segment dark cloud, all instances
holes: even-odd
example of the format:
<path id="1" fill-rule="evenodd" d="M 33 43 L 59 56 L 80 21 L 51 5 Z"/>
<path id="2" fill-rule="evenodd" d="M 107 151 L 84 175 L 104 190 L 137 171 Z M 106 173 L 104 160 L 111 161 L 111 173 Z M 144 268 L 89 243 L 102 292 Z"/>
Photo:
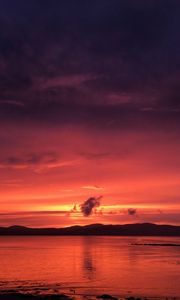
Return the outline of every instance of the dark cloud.
<path id="1" fill-rule="evenodd" d="M 128 215 L 133 216 L 135 216 L 137 213 L 137 209 L 131 208 L 129 208 L 127 212 L 128 212 Z"/>
<path id="2" fill-rule="evenodd" d="M 81 211 L 82 212 L 84 216 L 89 216 L 93 213 L 93 209 L 99 206 L 100 206 L 100 199 L 103 197 L 101 196 L 97 197 L 91 197 L 87 199 L 84 203 L 80 205 Z"/>
<path id="3" fill-rule="evenodd" d="M 141 0 L 131 1 L 107 0 L 93 1 L 89 2 L 80 0 L 76 1 L 37 1 L 33 0 L 27 3 L 21 0 L 2 0 L 0 16 L 0 119 L 18 119 L 47 121 L 83 123 L 92 125 L 94 119 L 95 125 L 103 127 L 113 121 L 118 128 L 132 123 L 132 116 L 137 115 L 137 123 L 149 122 L 148 126 L 156 121 L 163 122 L 169 118 L 179 120 L 180 92 L 178 87 L 180 71 L 180 59 L 178 50 L 180 45 L 179 31 L 180 21 L 180 3 L 176 0 L 152 0 L 147 3 Z"/>

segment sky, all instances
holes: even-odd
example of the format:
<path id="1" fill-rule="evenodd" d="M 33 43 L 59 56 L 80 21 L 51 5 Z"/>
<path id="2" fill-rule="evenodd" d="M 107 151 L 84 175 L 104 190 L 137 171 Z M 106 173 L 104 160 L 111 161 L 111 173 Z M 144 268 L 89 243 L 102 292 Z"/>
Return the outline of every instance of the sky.
<path id="1" fill-rule="evenodd" d="M 90 0 L 30 0 L 0 0 L 0 191 L 0 226 L 21 225 L 35 227 L 60 227 L 78 224 L 84 225 L 92 223 L 115 224 L 146 222 L 180 225 L 180 84 L 180 0 Z"/>

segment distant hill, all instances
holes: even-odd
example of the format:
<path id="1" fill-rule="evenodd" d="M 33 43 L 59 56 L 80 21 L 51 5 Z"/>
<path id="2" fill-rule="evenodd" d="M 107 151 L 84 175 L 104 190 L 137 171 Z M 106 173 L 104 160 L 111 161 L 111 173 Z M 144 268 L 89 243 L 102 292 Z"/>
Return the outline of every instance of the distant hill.
<path id="1" fill-rule="evenodd" d="M 93 224 L 84 226 L 76 226 L 61 228 L 31 228 L 20 226 L 0 227 L 0 235 L 48 235 L 52 236 L 71 235 L 93 235 L 124 236 L 180 236 L 180 226 L 164 225 L 158 225 L 150 223 L 135 223 L 137 224 L 114 225 Z"/>

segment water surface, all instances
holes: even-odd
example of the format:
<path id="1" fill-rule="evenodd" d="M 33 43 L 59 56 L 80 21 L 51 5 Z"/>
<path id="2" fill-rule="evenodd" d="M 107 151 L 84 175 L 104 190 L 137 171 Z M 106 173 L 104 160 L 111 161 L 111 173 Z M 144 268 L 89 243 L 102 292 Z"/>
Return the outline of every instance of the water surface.
<path id="1" fill-rule="evenodd" d="M 137 296 L 160 297 L 176 297 L 180 296 L 180 286 L 179 282 L 180 266 L 180 247 L 131 245 L 141 243 L 160 243 L 180 244 L 180 238 L 162 237 L 85 237 L 81 236 L 41 237 L 37 236 L 31 237 L 15 237 L 0 237 L 0 289 L 12 289 L 26 290 L 26 289 L 46 291 L 46 289 L 56 292 L 60 289 L 69 293 L 75 293 L 93 295 L 108 293 L 122 297 L 133 295 Z"/>

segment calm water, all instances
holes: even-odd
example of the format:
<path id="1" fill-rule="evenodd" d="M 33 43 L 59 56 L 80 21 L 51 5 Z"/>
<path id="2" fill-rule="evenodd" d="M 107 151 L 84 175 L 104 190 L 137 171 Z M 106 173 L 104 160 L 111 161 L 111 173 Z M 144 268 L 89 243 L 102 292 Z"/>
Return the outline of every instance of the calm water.
<path id="1" fill-rule="evenodd" d="M 21 290 L 30 289 L 38 290 L 41 286 L 41 290 L 47 288 L 56 293 L 59 289 L 71 293 L 71 289 L 75 289 L 77 294 L 83 293 L 93 295 L 104 293 L 109 293 L 119 296 L 129 296 L 127 295 L 159 297 L 168 296 L 180 296 L 180 247 L 139 246 L 130 244 L 135 243 L 180 243 L 180 238 L 163 238 L 159 237 L 155 238 L 141 237 L 0 237 L 0 289 L 16 288 Z"/>

